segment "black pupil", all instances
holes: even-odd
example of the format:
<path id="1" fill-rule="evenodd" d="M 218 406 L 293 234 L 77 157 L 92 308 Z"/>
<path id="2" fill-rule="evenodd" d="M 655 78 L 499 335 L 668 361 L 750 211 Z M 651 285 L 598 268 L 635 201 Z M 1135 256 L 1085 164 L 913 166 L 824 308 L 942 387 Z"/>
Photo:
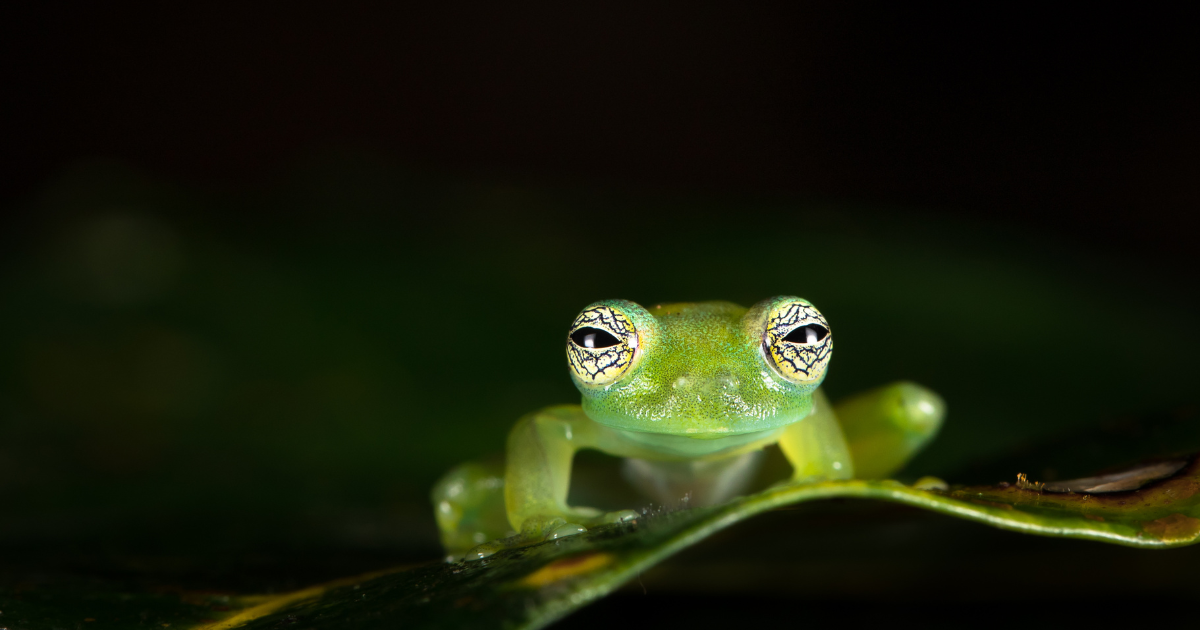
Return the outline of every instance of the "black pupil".
<path id="1" fill-rule="evenodd" d="M 784 339 L 785 341 L 802 344 L 809 343 L 815 343 L 822 340 L 828 335 L 829 331 L 820 325 L 812 324 L 793 329 Z"/>
<path id="2" fill-rule="evenodd" d="M 585 348 L 604 348 L 618 345 L 620 342 L 616 337 L 606 331 L 600 329 L 589 327 L 583 327 L 572 333 L 570 337 L 573 342 L 578 345 Z"/>

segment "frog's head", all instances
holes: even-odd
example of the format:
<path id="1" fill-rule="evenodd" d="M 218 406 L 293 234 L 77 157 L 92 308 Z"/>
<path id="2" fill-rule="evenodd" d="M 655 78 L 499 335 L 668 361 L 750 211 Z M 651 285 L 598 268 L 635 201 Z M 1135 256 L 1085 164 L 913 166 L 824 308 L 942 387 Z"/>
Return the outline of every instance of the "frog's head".
<path id="1" fill-rule="evenodd" d="M 812 404 L 812 392 L 822 383 L 831 354 L 832 340 L 828 323 L 812 303 L 798 297 L 780 296 L 763 301 L 748 309 L 726 302 L 664 304 L 648 309 L 626 300 L 604 300 L 585 307 L 569 328 L 566 351 L 572 376 L 581 393 L 584 412 L 594 421 L 623 430 L 701 437 L 718 437 L 786 426 L 808 415 Z"/>

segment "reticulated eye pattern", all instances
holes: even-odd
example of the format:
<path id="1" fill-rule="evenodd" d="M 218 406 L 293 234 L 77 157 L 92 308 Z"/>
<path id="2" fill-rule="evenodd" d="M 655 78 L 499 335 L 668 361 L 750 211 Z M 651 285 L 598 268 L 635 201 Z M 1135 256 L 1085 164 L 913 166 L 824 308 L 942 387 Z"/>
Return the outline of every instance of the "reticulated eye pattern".
<path id="1" fill-rule="evenodd" d="M 611 334 L 604 330 L 590 327 L 583 327 L 571 333 L 570 338 L 574 343 L 585 348 L 605 348 L 615 346 L 622 342 Z"/>
<path id="2" fill-rule="evenodd" d="M 769 316 L 763 340 L 764 349 L 782 373 L 789 378 L 800 381 L 812 381 L 821 377 L 831 354 L 832 342 L 829 326 L 820 313 L 810 305 L 799 303 L 791 303 L 774 310 Z"/>
<path id="3" fill-rule="evenodd" d="M 619 311 L 607 306 L 598 306 L 581 312 L 572 325 L 568 336 L 567 351 L 569 364 L 576 375 L 582 380 L 596 384 L 608 383 L 620 376 L 631 363 L 637 346 L 637 337 L 632 323 Z"/>

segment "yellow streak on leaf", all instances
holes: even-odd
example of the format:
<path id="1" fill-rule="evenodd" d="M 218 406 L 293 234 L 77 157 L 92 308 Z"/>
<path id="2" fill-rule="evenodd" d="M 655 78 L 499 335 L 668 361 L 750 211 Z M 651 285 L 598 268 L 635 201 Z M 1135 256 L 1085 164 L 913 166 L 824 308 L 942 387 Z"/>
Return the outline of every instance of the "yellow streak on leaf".
<path id="1" fill-rule="evenodd" d="M 539 588 L 561 580 L 591 572 L 606 566 L 616 558 L 611 553 L 590 553 L 555 561 L 539 569 L 518 582 L 522 586 Z"/>
<path id="2" fill-rule="evenodd" d="M 353 585 L 386 575 L 409 569 L 413 565 L 406 565 L 385 570 L 377 571 L 332 581 L 296 591 L 275 596 L 253 596 L 245 599 L 258 599 L 264 597 L 265 601 L 251 608 L 245 609 L 230 617 L 210 624 L 198 626 L 193 630 L 228 630 L 245 624 L 249 622 L 277 611 L 293 603 L 318 597 L 331 589 Z"/>

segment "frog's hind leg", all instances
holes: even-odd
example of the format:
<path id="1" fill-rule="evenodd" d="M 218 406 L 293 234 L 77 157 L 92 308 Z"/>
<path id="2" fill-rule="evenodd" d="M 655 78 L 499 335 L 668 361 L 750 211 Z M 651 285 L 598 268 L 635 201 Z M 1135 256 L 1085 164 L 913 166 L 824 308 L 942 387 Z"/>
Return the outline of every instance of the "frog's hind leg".
<path id="1" fill-rule="evenodd" d="M 482 543 L 514 535 L 506 515 L 504 493 L 504 466 L 502 462 L 472 463 L 461 464 L 448 472 L 434 485 L 431 496 L 443 546 L 449 555 L 456 556 Z"/>
<path id="2" fill-rule="evenodd" d="M 686 506 L 697 507 L 721 504 L 745 492 L 755 478 L 764 455 L 760 449 L 738 455 L 712 460 L 672 461 L 653 461 L 631 458 L 625 459 L 622 466 L 622 475 L 641 493 L 667 507 Z"/>
<path id="3" fill-rule="evenodd" d="M 926 388 L 911 382 L 898 382 L 839 401 L 833 408 L 841 425 L 851 452 L 857 477 L 867 479 L 887 477 L 897 472 L 921 449 L 933 439 L 940 427 L 945 414 L 945 404 L 937 394 Z"/>

